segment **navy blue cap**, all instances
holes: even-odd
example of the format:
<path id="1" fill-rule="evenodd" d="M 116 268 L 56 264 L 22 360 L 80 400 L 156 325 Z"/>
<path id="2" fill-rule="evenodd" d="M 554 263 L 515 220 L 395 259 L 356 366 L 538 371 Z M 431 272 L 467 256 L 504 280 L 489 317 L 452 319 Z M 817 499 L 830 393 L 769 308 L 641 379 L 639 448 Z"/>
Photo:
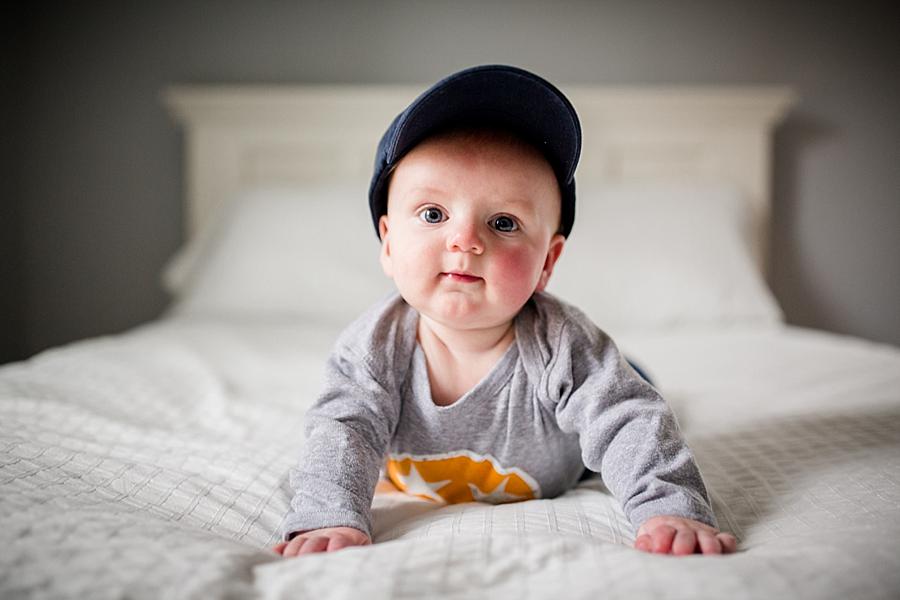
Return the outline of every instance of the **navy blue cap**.
<path id="1" fill-rule="evenodd" d="M 369 193 L 370 210 L 377 233 L 379 218 L 387 212 L 387 185 L 393 168 L 407 152 L 430 135 L 449 128 L 477 126 L 505 129 L 535 146 L 545 157 L 555 172 L 561 192 L 561 220 L 559 233 L 569 236 L 574 221 L 575 207 L 575 186 L 574 175 L 581 150 L 581 130 L 577 114 L 569 101 L 556 87 L 537 75 L 516 67 L 501 65 L 485 65 L 465 69 L 442 79 L 419 96 L 394 119 L 379 142 Z"/>

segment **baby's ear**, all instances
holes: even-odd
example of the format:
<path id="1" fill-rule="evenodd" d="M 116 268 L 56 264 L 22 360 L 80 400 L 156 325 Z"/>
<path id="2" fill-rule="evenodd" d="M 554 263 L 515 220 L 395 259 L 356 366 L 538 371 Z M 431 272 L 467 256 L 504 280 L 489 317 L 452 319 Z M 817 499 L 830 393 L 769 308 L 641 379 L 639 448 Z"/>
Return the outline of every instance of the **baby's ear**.
<path id="1" fill-rule="evenodd" d="M 379 220 L 378 224 L 379 234 L 381 241 L 380 261 L 384 272 L 388 277 L 392 277 L 392 264 L 390 254 L 390 245 L 388 233 L 388 219 L 387 215 L 382 215 Z"/>
<path id="2" fill-rule="evenodd" d="M 542 291 L 547 287 L 555 265 L 561 254 L 566 240 L 566 238 L 560 234 L 554 234 L 550 242 L 545 260 L 539 280 L 535 291 Z"/>
<path id="3" fill-rule="evenodd" d="M 379 236 L 383 243 L 387 234 L 388 228 L 388 222 L 387 215 L 383 215 L 379 218 L 378 225 Z"/>

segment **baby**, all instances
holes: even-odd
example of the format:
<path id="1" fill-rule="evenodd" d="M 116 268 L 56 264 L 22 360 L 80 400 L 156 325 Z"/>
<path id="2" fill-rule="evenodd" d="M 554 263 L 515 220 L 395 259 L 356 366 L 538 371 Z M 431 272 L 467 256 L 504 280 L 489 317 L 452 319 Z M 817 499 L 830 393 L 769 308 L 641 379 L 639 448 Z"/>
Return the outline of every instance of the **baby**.
<path id="1" fill-rule="evenodd" d="M 574 221 L 574 173 L 581 147 L 580 128 L 573 106 L 555 87 L 535 75 L 509 66 L 484 66 L 461 71 L 435 84 L 395 119 L 381 140 L 370 192 L 370 208 L 381 242 L 381 265 L 400 291 L 371 308 L 342 333 L 326 366 L 326 388 L 308 414 L 305 450 L 290 479 L 295 495 L 284 523 L 284 541 L 273 549 L 286 557 L 372 543 L 371 503 L 381 472 L 400 490 L 441 503 L 480 501 L 498 503 L 556 496 L 575 486 L 587 469 L 598 472 L 637 531 L 635 547 L 648 552 L 680 554 L 734 552 L 735 537 L 718 531 L 701 475 L 669 409 L 655 389 L 625 362 L 612 341 L 578 310 L 544 292 Z"/>

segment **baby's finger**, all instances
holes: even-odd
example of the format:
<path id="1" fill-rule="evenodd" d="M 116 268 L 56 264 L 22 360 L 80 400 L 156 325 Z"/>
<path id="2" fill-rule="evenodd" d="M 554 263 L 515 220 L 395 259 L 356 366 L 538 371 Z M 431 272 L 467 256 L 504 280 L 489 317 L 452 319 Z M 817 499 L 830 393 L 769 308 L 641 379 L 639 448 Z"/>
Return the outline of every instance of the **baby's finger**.
<path id="1" fill-rule="evenodd" d="M 693 554 L 697 544 L 697 538 L 695 532 L 689 528 L 685 528 L 677 531 L 672 544 L 672 553 L 678 555 L 684 555 Z"/>
<path id="2" fill-rule="evenodd" d="M 652 551 L 655 553 L 669 553 L 671 549 L 673 539 L 676 534 L 675 528 L 668 526 L 660 526 L 653 530 L 651 534 L 653 542 L 652 545 Z"/>
<path id="3" fill-rule="evenodd" d="M 322 536 L 315 536 L 307 539 L 298 553 L 298 557 L 300 555 L 311 553 L 322 552 L 328 547 L 329 538 Z"/>
<path id="4" fill-rule="evenodd" d="M 719 533 L 716 537 L 720 542 L 722 546 L 722 551 L 725 553 L 732 553 L 736 552 L 737 548 L 737 541 L 735 537 L 731 534 L 727 533 Z"/>
<path id="5" fill-rule="evenodd" d="M 272 549 L 275 553 L 279 554 L 283 554 L 284 550 L 288 544 L 288 542 L 281 542 L 274 546 Z"/>
<path id="6" fill-rule="evenodd" d="M 306 537 L 297 536 L 290 540 L 285 547 L 282 553 L 282 557 L 292 557 L 296 556 L 306 540 Z"/>
<path id="7" fill-rule="evenodd" d="M 327 545 L 326 551 L 329 552 L 335 551 L 352 545 L 349 539 L 341 535 L 337 535 L 330 539 Z"/>
<path id="8" fill-rule="evenodd" d="M 641 534 L 643 535 L 638 536 L 634 544 L 634 548 L 644 552 L 652 552 L 652 539 L 650 535 L 646 534 Z"/>
<path id="9" fill-rule="evenodd" d="M 712 532 L 704 530 L 697 531 L 697 540 L 702 554 L 722 554 L 722 545 L 718 538 Z"/>

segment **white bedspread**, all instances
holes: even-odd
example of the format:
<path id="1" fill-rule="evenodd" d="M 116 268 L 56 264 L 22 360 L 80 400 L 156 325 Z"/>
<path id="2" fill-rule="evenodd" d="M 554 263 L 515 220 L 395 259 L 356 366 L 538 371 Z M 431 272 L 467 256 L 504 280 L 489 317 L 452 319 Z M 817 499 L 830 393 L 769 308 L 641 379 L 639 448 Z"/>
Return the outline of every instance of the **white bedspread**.
<path id="1" fill-rule="evenodd" d="M 319 388 L 321 366 L 336 331 L 294 322 L 237 322 L 181 318 L 161 321 L 123 335 L 80 342 L 0 370 L 0 597 L 142 597 L 440 598 L 572 597 L 637 598 L 900 598 L 900 350 L 795 328 L 619 338 L 620 346 L 650 371 L 676 411 L 706 478 L 722 527 L 740 537 L 741 551 L 731 556 L 680 558 L 642 554 L 630 548 L 634 533 L 598 480 L 590 480 L 560 498 L 497 506 L 470 504 L 443 507 L 393 494 L 376 497 L 376 545 L 285 561 L 270 551 L 291 495 L 285 477 L 300 447 L 302 415 Z"/>

